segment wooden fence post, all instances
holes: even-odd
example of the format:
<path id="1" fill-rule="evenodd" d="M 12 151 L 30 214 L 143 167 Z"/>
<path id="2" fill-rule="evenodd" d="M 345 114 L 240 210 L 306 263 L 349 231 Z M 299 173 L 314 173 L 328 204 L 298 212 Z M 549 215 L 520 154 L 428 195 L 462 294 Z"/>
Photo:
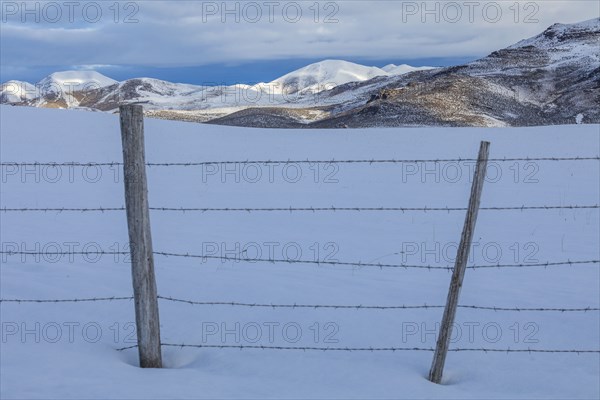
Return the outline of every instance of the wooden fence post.
<path id="1" fill-rule="evenodd" d="M 429 374 L 429 381 L 439 384 L 441 381 L 446 357 L 450 342 L 452 327 L 454 323 L 458 302 L 469 254 L 479 208 L 481 195 L 486 173 L 490 142 L 481 142 L 477 163 L 472 185 L 468 208 L 455 263 L 443 316 L 436 348 Z"/>
<path id="2" fill-rule="evenodd" d="M 139 105 L 122 105 L 120 109 L 120 121 L 123 151 L 124 169 L 125 196 L 131 258 L 137 333 L 140 367 L 145 368 L 162 368 L 162 361 L 160 339 L 160 329 L 156 283 L 155 279 L 147 187 L 143 119 L 143 108 Z"/>

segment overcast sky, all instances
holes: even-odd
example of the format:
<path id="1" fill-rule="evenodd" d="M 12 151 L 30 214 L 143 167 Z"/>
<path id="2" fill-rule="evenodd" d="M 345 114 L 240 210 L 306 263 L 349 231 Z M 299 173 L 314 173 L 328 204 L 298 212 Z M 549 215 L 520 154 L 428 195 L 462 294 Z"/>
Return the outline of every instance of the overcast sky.
<path id="1" fill-rule="evenodd" d="M 47 73 L 56 70 L 92 68 L 118 79 L 143 75 L 183 82 L 203 83 L 221 79 L 238 82 L 269 80 L 289 70 L 312 61 L 335 58 L 382 66 L 389 62 L 419 64 L 450 64 L 483 56 L 525 38 L 539 33 L 555 22 L 572 23 L 600 16 L 600 4 L 597 0 L 581 1 L 462 1 L 417 2 L 403 1 L 296 1 L 243 1 L 239 2 L 181 1 L 121 1 L 115 7 L 115 1 L 49 1 L 29 2 L 1 0 L 0 71 L 2 80 L 15 79 L 37 81 Z"/>

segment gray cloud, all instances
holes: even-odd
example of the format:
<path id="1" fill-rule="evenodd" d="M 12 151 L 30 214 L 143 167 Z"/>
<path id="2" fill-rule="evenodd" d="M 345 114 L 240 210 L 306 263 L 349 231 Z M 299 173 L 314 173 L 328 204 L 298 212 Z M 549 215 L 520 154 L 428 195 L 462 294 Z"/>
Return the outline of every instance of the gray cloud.
<path id="1" fill-rule="evenodd" d="M 232 2 L 170 1 L 119 2 L 118 12 L 112 2 L 79 2 L 71 9 L 62 1 L 27 2 L 27 15 L 20 2 L 1 1 L 0 52 L 3 70 L 50 65 L 90 65 L 95 64 L 165 66 L 182 66 L 288 58 L 335 58 L 410 59 L 440 57 L 480 56 L 538 33 L 554 22 L 570 23 L 597 17 L 600 11 L 596 2 L 584 1 L 523 1 L 515 8 L 514 1 L 454 2 L 358 1 L 320 2 L 318 15 L 312 1 L 291 2 L 283 1 Z M 61 18 L 56 20 L 56 10 L 60 10 Z M 97 18 L 98 8 L 102 14 Z"/>

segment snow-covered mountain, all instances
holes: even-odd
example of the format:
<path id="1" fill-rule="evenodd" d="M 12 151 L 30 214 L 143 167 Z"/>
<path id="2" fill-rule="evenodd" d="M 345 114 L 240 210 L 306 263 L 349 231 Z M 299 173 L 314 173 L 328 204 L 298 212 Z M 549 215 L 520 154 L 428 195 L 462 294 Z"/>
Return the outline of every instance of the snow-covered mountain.
<path id="1" fill-rule="evenodd" d="M 435 69 L 435 67 L 421 66 L 423 67 L 414 67 L 407 64 L 396 65 L 394 64 L 389 64 L 381 68 L 390 75 L 400 75 L 412 72 L 426 70 Z"/>
<path id="2" fill-rule="evenodd" d="M 600 111 L 597 105 L 600 94 L 600 17 L 574 24 L 555 24 L 540 34 L 467 64 L 444 68 L 418 67 L 390 64 L 382 68 L 366 66 L 340 60 L 326 60 L 306 66 L 267 83 L 211 87 L 174 83 L 148 78 L 139 78 L 118 82 L 93 71 L 71 71 L 52 74 L 35 85 L 16 81 L 7 82 L 0 90 L 0 102 L 27 106 L 70 108 L 78 107 L 111 112 L 115 112 L 120 104 L 132 102 L 142 103 L 148 114 L 163 118 L 250 126 L 295 127 L 320 126 L 329 127 L 421 125 L 513 126 L 600 122 Z"/>
<path id="3" fill-rule="evenodd" d="M 47 107 L 70 108 L 79 106 L 82 99 L 86 97 L 86 94 L 91 93 L 103 88 L 117 84 L 118 82 L 95 71 L 65 71 L 54 73 L 44 78 L 34 85 L 27 82 L 17 81 L 10 81 L 4 84 L 0 88 L 0 103 L 17 103 L 26 102 L 30 105 L 41 107 Z"/>
<path id="4" fill-rule="evenodd" d="M 26 101 L 31 100 L 39 96 L 36 86 L 24 81 L 11 80 L 4 83 L 0 86 L 0 103 L 21 103 Z"/>
<path id="5" fill-rule="evenodd" d="M 565 24 L 557 23 L 551 26 L 542 33 L 536 36 L 520 41 L 513 45 L 508 47 L 508 49 L 514 49 L 532 46 L 539 48 L 543 48 L 547 50 L 554 49 L 559 49 L 565 45 L 569 48 L 568 42 L 574 39 L 580 39 L 588 33 L 600 29 L 600 18 L 592 18 L 592 19 L 573 24 Z M 594 51 L 586 53 L 598 59 L 600 51 L 595 45 Z M 588 50 L 593 50 L 588 45 Z"/>
<path id="6" fill-rule="evenodd" d="M 36 86 L 37 86 L 44 92 L 58 91 L 67 88 L 69 92 L 98 89 L 118 83 L 117 81 L 107 77 L 95 71 L 65 71 L 61 72 L 55 72 L 38 82 Z"/>
<path id="7" fill-rule="evenodd" d="M 283 76 L 271 82 L 267 85 L 274 88 L 276 93 L 286 92 L 287 93 L 317 93 L 324 90 L 328 90 L 340 85 L 351 82 L 360 82 L 372 79 L 377 76 L 385 76 L 389 74 L 385 71 L 376 67 L 369 67 L 341 60 L 325 60 L 299 69 Z"/>
<path id="8" fill-rule="evenodd" d="M 151 78 L 136 78 L 118 82 L 94 71 L 68 71 L 54 73 L 34 85 L 25 82 L 7 83 L 0 93 L 3 103 L 26 103 L 33 106 L 66 108 L 87 107 L 108 111 L 116 109 L 121 102 L 135 101 L 145 103 L 147 109 L 166 110 L 175 109 L 179 110 L 212 109 L 260 106 L 270 106 L 300 101 L 318 93 L 352 82 L 363 82 L 379 76 L 392 76 L 401 72 L 395 70 L 389 72 L 376 67 L 371 67 L 340 60 L 324 60 L 293 71 L 271 82 L 252 85 L 239 84 L 228 86 L 201 86 L 169 82 Z M 431 68 L 403 66 L 402 73 Z M 18 95 L 27 87 L 27 93 L 34 93 L 26 97 Z M 84 99 L 82 92 L 87 94 Z"/>
<path id="9" fill-rule="evenodd" d="M 319 103 L 314 108 L 327 111 L 328 116 L 312 122 L 309 127 L 353 127 L 434 125 L 439 126 L 524 126 L 581 123 L 600 123 L 600 17 L 574 24 L 555 24 L 542 33 L 468 64 L 445 68 L 419 71 L 397 76 L 377 77 L 367 81 L 344 84 L 319 95 Z M 283 122 L 288 126 L 307 126 L 301 114 L 292 109 L 271 111 L 272 120 L 263 111 L 258 109 L 253 113 L 260 118 L 254 118 L 248 109 L 211 121 L 215 123 L 258 126 L 280 126 Z M 394 66 L 385 66 L 386 72 L 393 71 Z"/>
<path id="10" fill-rule="evenodd" d="M 309 65 L 287 74 L 265 85 L 266 87 L 273 88 L 273 93 L 295 93 L 312 94 L 332 89 L 341 85 L 352 82 L 363 82 L 381 76 L 391 76 L 400 75 L 416 71 L 433 69 L 436 67 L 415 67 L 405 64 L 399 65 L 389 64 L 382 68 L 366 66 L 342 60 L 326 60 Z"/>

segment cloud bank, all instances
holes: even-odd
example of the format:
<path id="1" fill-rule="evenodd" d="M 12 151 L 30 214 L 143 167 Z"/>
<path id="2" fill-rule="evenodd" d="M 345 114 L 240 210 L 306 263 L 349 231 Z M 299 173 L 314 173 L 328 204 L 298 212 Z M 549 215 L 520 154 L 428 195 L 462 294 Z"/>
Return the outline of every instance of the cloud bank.
<path id="1" fill-rule="evenodd" d="M 592 18 L 600 14 L 599 3 L 587 1 L 482 1 L 337 1 L 227 1 L 123 1 L 119 2 L 85 1 L 49 1 L 27 2 L 2 0 L 0 4 L 0 53 L 3 76 L 23 69 L 54 65 L 70 65 L 76 68 L 139 65 L 154 67 L 178 67 L 214 64 L 239 64 L 264 60 L 337 58 L 390 59 L 405 60 L 436 57 L 478 57 L 538 33 L 555 22 L 570 23 Z"/>

